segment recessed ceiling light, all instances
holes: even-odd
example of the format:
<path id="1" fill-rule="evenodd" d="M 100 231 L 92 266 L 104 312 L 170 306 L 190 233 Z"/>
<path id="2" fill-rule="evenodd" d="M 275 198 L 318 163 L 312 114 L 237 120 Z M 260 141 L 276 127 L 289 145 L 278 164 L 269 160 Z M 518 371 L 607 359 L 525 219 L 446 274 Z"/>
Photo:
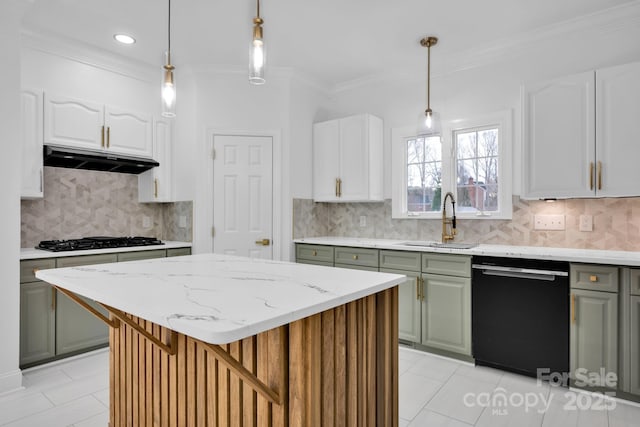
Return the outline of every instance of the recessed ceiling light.
<path id="1" fill-rule="evenodd" d="M 124 34 L 115 34 L 114 37 L 115 40 L 123 44 L 133 44 L 137 41 L 134 38 L 128 35 Z"/>

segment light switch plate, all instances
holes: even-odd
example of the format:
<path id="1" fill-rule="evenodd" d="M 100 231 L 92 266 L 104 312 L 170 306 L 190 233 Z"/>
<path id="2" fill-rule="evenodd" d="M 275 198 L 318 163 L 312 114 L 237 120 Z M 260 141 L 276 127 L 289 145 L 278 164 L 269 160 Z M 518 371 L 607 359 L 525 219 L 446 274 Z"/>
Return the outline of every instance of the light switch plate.
<path id="1" fill-rule="evenodd" d="M 145 228 L 150 228 L 151 226 L 151 218 L 148 216 L 143 216 L 142 221 L 142 227 Z"/>
<path id="2" fill-rule="evenodd" d="M 365 216 L 361 216 L 360 215 L 359 222 L 360 227 L 366 227 L 367 219 L 367 217 Z"/>
<path id="3" fill-rule="evenodd" d="M 187 220 L 185 215 L 180 215 L 178 218 L 178 227 L 182 228 L 186 228 L 187 226 Z"/>
<path id="4" fill-rule="evenodd" d="M 555 231 L 560 230 L 565 230 L 565 216 L 556 214 L 554 215 L 534 215 L 534 230 L 553 230 Z"/>

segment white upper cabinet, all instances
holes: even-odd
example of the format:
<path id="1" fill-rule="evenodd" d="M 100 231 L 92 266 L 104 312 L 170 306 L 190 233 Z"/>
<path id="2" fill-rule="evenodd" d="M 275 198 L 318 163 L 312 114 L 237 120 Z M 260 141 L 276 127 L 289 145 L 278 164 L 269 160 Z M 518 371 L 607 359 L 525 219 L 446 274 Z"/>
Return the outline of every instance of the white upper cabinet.
<path id="1" fill-rule="evenodd" d="M 22 150 L 21 187 L 21 198 L 43 198 L 43 123 L 42 119 L 43 113 L 43 94 L 42 90 L 24 89 L 21 92 L 21 146 Z"/>
<path id="2" fill-rule="evenodd" d="M 640 63 L 633 63 L 570 76 L 549 82 L 525 86 L 522 93 L 523 107 L 523 199 L 640 196 L 640 171 L 635 160 L 640 157 L 640 146 L 635 125 L 640 113 Z"/>
<path id="3" fill-rule="evenodd" d="M 383 127 L 381 118 L 366 114 L 362 114 L 314 124 L 313 139 L 313 195 L 315 201 L 326 202 L 383 201 L 383 174 L 382 155 Z"/>
<path id="4" fill-rule="evenodd" d="M 103 133 L 104 115 L 103 105 L 98 103 L 45 93 L 44 98 L 45 102 L 44 121 L 44 143 L 86 149 L 100 149 L 104 147 L 104 137 Z"/>
<path id="5" fill-rule="evenodd" d="M 640 168 L 637 163 L 640 156 L 640 135 L 638 131 L 638 122 L 640 118 L 640 62 L 608 68 L 596 71 L 596 157 L 598 162 L 597 185 L 596 194 L 609 197 L 626 196 L 640 196 Z"/>
<path id="6" fill-rule="evenodd" d="M 44 143 L 70 147 L 107 151 L 114 153 L 151 158 L 153 154 L 152 115 L 143 114 L 93 102 L 45 93 L 44 128 Z"/>
<path id="7" fill-rule="evenodd" d="M 139 202 L 167 202 L 172 201 L 171 182 L 171 159 L 172 131 L 171 121 L 163 119 L 156 119 L 154 122 L 154 150 L 153 159 L 159 162 L 160 166 L 153 168 L 138 175 L 138 186 Z"/>
<path id="8" fill-rule="evenodd" d="M 595 153 L 594 110 L 595 95 L 593 71 L 550 81 L 525 86 L 522 93 L 523 103 L 523 198 L 537 199 L 544 198 L 592 197 L 594 193 L 591 177 Z"/>

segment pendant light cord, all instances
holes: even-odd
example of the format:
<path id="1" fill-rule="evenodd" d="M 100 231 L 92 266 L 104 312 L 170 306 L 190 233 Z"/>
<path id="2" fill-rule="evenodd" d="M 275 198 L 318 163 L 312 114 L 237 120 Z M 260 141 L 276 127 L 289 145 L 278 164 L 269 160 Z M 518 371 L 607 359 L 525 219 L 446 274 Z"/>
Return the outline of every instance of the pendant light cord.
<path id="1" fill-rule="evenodd" d="M 171 0 L 168 0 L 168 53 L 170 57 L 171 47 Z"/>
<path id="2" fill-rule="evenodd" d="M 428 62 L 427 67 L 428 71 L 427 86 L 427 108 L 429 111 L 430 107 L 430 49 L 430 45 L 427 46 L 428 54 Z"/>
<path id="3" fill-rule="evenodd" d="M 257 8 L 257 17 L 260 18 L 260 1 L 258 0 L 256 0 Z"/>

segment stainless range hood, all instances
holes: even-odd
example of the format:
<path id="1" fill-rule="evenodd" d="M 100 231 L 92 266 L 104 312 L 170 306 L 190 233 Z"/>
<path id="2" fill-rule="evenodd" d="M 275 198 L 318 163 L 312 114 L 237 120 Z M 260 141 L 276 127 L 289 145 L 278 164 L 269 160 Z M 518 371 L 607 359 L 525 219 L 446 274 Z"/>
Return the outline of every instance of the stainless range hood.
<path id="1" fill-rule="evenodd" d="M 72 148 L 49 145 L 44 145 L 44 166 L 48 166 L 78 169 L 82 169 L 122 173 L 135 174 L 139 174 L 143 172 L 159 165 L 155 160 L 115 154 Z"/>

